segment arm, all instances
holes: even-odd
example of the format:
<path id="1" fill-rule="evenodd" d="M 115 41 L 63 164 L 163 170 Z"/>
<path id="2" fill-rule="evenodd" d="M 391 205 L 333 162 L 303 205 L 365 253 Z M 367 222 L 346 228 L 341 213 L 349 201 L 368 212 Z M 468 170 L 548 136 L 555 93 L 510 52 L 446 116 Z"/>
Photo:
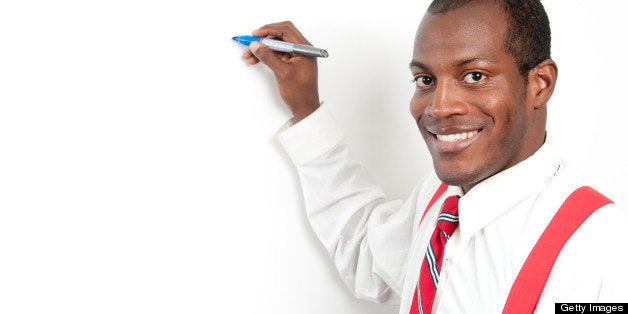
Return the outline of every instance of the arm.
<path id="1" fill-rule="evenodd" d="M 325 106 L 320 107 L 317 84 L 317 68 L 315 58 L 274 52 L 260 44 L 252 45 L 244 57 L 250 64 L 264 63 L 273 71 L 282 98 L 294 116 L 291 126 L 278 134 L 278 138 L 297 167 L 302 186 L 307 214 L 313 228 L 334 261 L 342 278 L 357 297 L 388 303 L 398 303 L 405 272 L 405 266 L 412 236 L 414 213 L 415 208 L 411 206 L 402 207 L 402 201 L 388 202 L 382 190 L 374 184 L 362 166 L 350 158 L 347 147 L 330 114 Z M 290 22 L 267 25 L 252 33 L 256 36 L 272 35 L 287 41 L 306 44 L 310 44 Z"/>
<path id="2" fill-rule="evenodd" d="M 343 280 L 357 297 L 385 303 L 397 303 L 405 274 L 407 257 L 411 243 L 416 207 L 408 205 L 403 207 L 401 201 L 388 201 L 383 191 L 375 184 L 362 165 L 352 159 L 342 136 L 326 107 L 322 107 L 297 124 L 279 133 L 278 138 L 297 168 L 301 183 L 307 215 L 314 230 L 333 260 Z"/>

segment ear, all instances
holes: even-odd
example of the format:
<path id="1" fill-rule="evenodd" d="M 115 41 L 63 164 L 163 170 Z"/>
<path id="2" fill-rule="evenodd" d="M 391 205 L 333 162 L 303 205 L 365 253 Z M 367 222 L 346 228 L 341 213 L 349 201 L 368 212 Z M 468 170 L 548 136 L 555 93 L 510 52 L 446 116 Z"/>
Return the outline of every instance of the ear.
<path id="1" fill-rule="evenodd" d="M 556 63 L 550 59 L 546 59 L 540 63 L 534 68 L 529 71 L 528 76 L 528 95 L 533 98 L 534 109 L 539 109 L 545 107 L 552 95 L 555 87 L 558 71 Z"/>

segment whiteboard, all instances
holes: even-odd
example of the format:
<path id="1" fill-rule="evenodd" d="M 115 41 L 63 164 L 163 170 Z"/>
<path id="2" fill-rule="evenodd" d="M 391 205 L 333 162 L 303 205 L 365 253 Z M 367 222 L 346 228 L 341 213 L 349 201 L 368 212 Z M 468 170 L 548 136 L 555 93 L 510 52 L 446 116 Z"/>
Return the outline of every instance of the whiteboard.
<path id="1" fill-rule="evenodd" d="M 319 60 L 320 93 L 345 132 L 354 155 L 366 165 L 391 198 L 404 198 L 432 164 L 408 110 L 413 88 L 409 67 L 415 30 L 428 2 L 424 1 L 364 2 L 357 4 L 325 0 L 300 5 L 272 0 L 263 2 L 155 1 L 26 1 L 0 3 L 0 275 L 0 313 L 344 313 L 397 313 L 397 308 L 357 300 L 347 291 L 305 218 L 297 175 L 273 135 L 290 116 L 275 90 L 272 74 L 262 66 L 249 66 L 240 58 L 245 48 L 231 41 L 232 36 L 245 34 L 266 23 L 291 19 L 313 44 L 330 51 L 330 58 Z M 625 206 L 628 174 L 620 132 L 628 105 L 623 92 L 627 67 L 618 33 L 625 28 L 619 2 L 561 1 L 546 1 L 553 29 L 553 55 L 559 67 L 558 85 L 549 106 L 548 129 L 562 155 L 585 172 L 592 182 L 619 204 Z"/>

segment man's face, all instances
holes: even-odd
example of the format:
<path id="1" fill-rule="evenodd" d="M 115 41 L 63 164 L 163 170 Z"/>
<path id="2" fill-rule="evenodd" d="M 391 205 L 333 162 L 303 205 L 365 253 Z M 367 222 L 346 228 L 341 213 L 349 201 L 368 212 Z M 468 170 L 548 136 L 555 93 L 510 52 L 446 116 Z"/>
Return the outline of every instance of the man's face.
<path id="1" fill-rule="evenodd" d="M 441 14 L 426 14 L 416 35 L 411 71 L 416 81 L 416 90 L 411 102 L 411 112 L 416 121 L 433 159 L 435 170 L 440 179 L 447 184 L 461 186 L 466 192 L 481 181 L 524 160 L 539 148 L 539 141 L 530 136 L 532 128 L 544 128 L 544 115 L 542 121 L 529 99 L 524 77 L 520 75 L 514 57 L 505 51 L 504 42 L 507 26 L 506 17 L 496 5 L 472 4 Z"/>

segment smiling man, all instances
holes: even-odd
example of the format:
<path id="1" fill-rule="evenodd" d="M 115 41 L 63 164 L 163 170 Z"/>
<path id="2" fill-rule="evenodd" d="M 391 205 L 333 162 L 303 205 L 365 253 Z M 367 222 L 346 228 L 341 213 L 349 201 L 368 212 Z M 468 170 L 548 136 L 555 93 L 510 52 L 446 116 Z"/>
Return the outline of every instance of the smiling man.
<path id="1" fill-rule="evenodd" d="M 624 243 L 628 238 L 621 230 L 628 224 L 628 214 L 588 186 L 584 178 L 556 155 L 546 140 L 546 107 L 556 83 L 558 68 L 550 56 L 550 32 L 548 19 L 541 2 L 532 0 L 512 1 L 434 0 L 418 27 L 410 69 L 417 85 L 409 108 L 432 156 L 435 171 L 425 177 L 405 202 L 388 201 L 358 163 L 351 160 L 343 138 L 325 106 L 319 106 L 316 61 L 312 58 L 275 52 L 255 43 L 244 57 L 252 64 L 262 61 L 274 71 L 283 100 L 295 115 L 277 136 L 298 168 L 310 223 L 331 255 L 343 279 L 356 296 L 381 302 L 400 304 L 400 313 L 497 313 L 554 312 L 554 304 L 560 302 L 619 302 L 628 300 L 627 257 L 614 243 Z M 290 22 L 265 25 L 253 33 L 258 36 L 272 35 L 288 41 L 309 44 Z"/>
<path id="2" fill-rule="evenodd" d="M 481 181 L 526 159 L 539 149 L 544 141 L 546 114 L 546 104 L 552 93 L 557 75 L 556 65 L 550 58 L 550 36 L 549 23 L 540 3 L 524 2 L 502 7 L 497 3 L 490 5 L 472 2 L 459 9 L 462 1 L 436 1 L 420 25 L 415 42 L 414 58 L 410 66 L 417 85 L 411 104 L 411 110 L 432 156 L 435 168 L 441 180 L 449 184 L 461 186 L 465 192 Z M 519 25 L 508 22 L 519 17 L 525 24 Z M 510 17 L 502 13 L 506 10 L 513 13 Z"/>

